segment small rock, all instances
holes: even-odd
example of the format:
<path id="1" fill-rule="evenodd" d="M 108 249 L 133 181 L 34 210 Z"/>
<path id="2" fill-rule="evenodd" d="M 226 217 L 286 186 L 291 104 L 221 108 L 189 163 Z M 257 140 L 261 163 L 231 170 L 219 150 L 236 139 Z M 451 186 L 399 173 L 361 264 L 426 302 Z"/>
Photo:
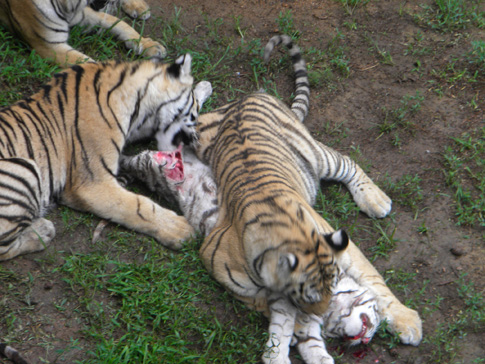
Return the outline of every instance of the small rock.
<path id="1" fill-rule="evenodd" d="M 53 283 L 51 282 L 47 282 L 45 283 L 43 288 L 46 290 L 49 290 L 53 288 Z"/>
<path id="2" fill-rule="evenodd" d="M 453 255 L 457 256 L 461 256 L 466 254 L 466 253 L 463 248 L 458 247 L 454 247 L 450 249 L 450 251 Z"/>

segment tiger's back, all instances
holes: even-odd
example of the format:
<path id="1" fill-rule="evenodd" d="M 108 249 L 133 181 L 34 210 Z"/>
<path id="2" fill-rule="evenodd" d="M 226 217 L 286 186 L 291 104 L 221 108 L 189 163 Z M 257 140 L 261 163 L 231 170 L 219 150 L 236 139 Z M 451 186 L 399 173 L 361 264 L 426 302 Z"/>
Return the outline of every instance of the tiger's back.
<path id="1" fill-rule="evenodd" d="M 200 147 L 197 154 L 213 168 L 214 177 L 219 188 L 218 197 L 220 204 L 219 220 L 211 234 L 206 238 L 201 248 L 201 255 L 207 267 L 215 277 L 234 293 L 259 309 L 266 310 L 264 297 L 270 291 L 282 292 L 300 309 L 319 314 L 325 310 L 331 294 L 330 288 L 334 279 L 335 265 L 335 253 L 346 246 L 334 246 L 325 239 L 325 233 L 331 234 L 333 230 L 312 208 L 308 201 L 312 202 L 318 189 L 318 179 L 312 165 L 320 163 L 308 160 L 315 158 L 313 140 L 294 112 L 279 100 L 264 93 L 256 93 L 245 97 L 199 118 Z M 261 306 L 254 302 L 262 302 Z"/>

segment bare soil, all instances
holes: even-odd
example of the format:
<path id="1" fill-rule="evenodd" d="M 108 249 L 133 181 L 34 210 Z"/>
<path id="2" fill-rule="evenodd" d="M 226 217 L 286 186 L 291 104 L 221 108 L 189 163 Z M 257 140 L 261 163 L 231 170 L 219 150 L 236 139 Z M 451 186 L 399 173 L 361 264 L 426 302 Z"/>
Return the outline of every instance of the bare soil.
<path id="1" fill-rule="evenodd" d="M 390 0 L 372 1 L 364 8 L 357 8 L 351 17 L 337 1 L 327 0 L 276 1 L 238 0 L 174 0 L 165 3 L 149 0 L 153 15 L 169 20 L 175 5 L 182 10 L 182 23 L 189 33 L 203 22 L 203 15 L 225 20 L 220 29 L 222 35 L 234 36 L 234 17 L 241 16 L 240 24 L 246 39 L 259 38 L 265 40 L 278 32 L 277 18 L 279 13 L 291 10 L 295 27 L 301 32 L 299 44 L 302 49 L 317 48 L 324 49 L 338 29 L 345 34 L 345 52 L 350 61 L 350 75 L 334 83 L 334 88 L 318 87 L 312 89 L 310 114 L 305 122 L 315 136 L 329 145 L 334 138 L 339 140 L 333 147 L 345 154 L 360 150 L 359 159 L 368 163 L 369 176 L 378 181 L 383 180 L 386 172 L 394 182 L 406 175 L 420 175 L 423 198 L 418 212 L 396 203 L 393 207 L 396 229 L 394 237 L 399 243 L 386 259 L 376 259 L 375 264 L 379 271 L 400 270 L 417 273 L 416 279 L 407 285 L 408 293 L 420 290 L 428 279 L 427 294 L 430 298 L 443 297 L 439 310 L 423 318 L 424 338 L 432 337 L 440 324 L 445 324 L 465 308 L 462 300 L 458 298 L 456 281 L 462 273 L 468 273 L 466 280 L 473 282 L 478 292 L 485 292 L 484 229 L 477 226 L 457 226 L 451 190 L 445 183 L 443 159 L 444 147 L 452 144 L 451 138 L 484 125 L 485 90 L 483 77 L 476 83 L 447 83 L 431 74 L 432 70 L 444 69 L 449 61 L 462 55 L 470 49 L 470 39 L 484 39 L 483 32 L 473 27 L 461 32 L 441 33 L 417 22 L 412 15 L 423 11 L 419 4 L 432 2 Z M 55 350 L 64 348 L 71 338 L 78 338 L 83 344 L 83 318 L 76 315 L 75 307 L 69 307 L 70 315 L 60 314 L 54 306 L 71 294 L 67 284 L 49 274 L 49 280 L 37 279 L 28 295 L 21 297 L 10 308 L 20 313 L 27 307 L 26 300 L 35 300 L 35 313 L 22 322 L 26 332 L 35 337 L 37 330 L 50 337 L 50 345 L 35 347 L 35 340 L 23 348 L 30 359 L 48 354 L 50 362 L 55 362 Z M 73 230 L 65 229 L 60 212 L 51 213 L 57 228 L 57 236 L 49 251 L 29 255 L 1 264 L 29 280 L 28 275 L 43 277 L 42 266 L 36 259 L 49 255 L 53 261 L 60 258 L 51 251 L 89 251 L 89 241 L 97 220 Z M 398 346 L 390 350 L 386 346 L 371 343 L 362 356 L 362 348 L 346 351 L 341 362 L 356 363 L 422 363 L 435 362 L 431 354 L 434 345 L 424 342 L 418 347 Z M 384 107 L 388 110 L 399 107 L 404 95 L 415 95 L 417 90 L 424 96 L 421 109 L 409 119 L 415 126 L 413 130 L 400 130 L 400 146 L 392 145 L 393 133 L 381 135 L 377 127 L 385 117 Z M 485 358 L 485 336 L 483 331 L 470 330 L 459 347 L 459 363 L 469 363 L 478 358 Z M 419 30 L 424 36 L 422 44 L 431 50 L 428 54 L 418 56 L 406 55 L 407 46 Z M 367 256 L 372 256 L 368 249 L 374 245 L 369 232 L 356 230 L 352 236 Z M 277 89 L 287 101 L 294 86 L 289 70 L 288 77 L 279 78 Z M 383 64 L 369 42 L 368 36 L 392 55 L 393 65 Z M 242 71 L 242 77 L 234 77 L 234 88 L 246 89 L 248 83 Z M 343 125 L 338 135 L 327 135 L 328 127 L 337 127 Z M 435 92 L 430 81 L 435 81 L 442 88 L 442 96 Z M 70 360 L 82 360 L 84 353 L 75 351 Z M 344 23 L 356 22 L 357 29 L 352 31 Z M 419 233 L 418 229 L 425 222 L 427 233 Z M 469 104 L 474 97 L 478 107 L 472 108 Z M 152 36 L 156 37 L 157 29 L 150 29 Z M 419 60 L 421 72 L 414 71 Z M 404 300 L 404 291 L 396 295 Z M 368 219 L 362 215 L 358 221 Z"/>

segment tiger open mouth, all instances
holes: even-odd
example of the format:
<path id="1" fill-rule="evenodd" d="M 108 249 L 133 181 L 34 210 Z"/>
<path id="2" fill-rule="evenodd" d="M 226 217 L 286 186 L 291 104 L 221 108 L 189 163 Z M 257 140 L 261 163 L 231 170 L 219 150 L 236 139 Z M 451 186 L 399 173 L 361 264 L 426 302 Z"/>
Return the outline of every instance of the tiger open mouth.
<path id="1" fill-rule="evenodd" d="M 345 341 L 358 342 L 360 339 L 363 344 L 368 344 L 370 340 L 370 339 L 364 337 L 367 331 L 368 327 L 368 322 L 369 318 L 368 317 L 365 313 L 361 313 L 360 317 L 362 321 L 362 325 L 361 332 L 357 335 L 352 337 L 350 336 L 343 337 Z M 351 345 L 353 344 L 355 343 L 351 343 Z"/>
<path id="2" fill-rule="evenodd" d="M 152 156 L 157 164 L 163 165 L 163 171 L 167 179 L 171 180 L 172 182 L 179 183 L 183 182 L 185 179 L 184 166 L 182 158 L 182 144 L 174 151 L 169 152 L 163 151 L 158 151 Z"/>

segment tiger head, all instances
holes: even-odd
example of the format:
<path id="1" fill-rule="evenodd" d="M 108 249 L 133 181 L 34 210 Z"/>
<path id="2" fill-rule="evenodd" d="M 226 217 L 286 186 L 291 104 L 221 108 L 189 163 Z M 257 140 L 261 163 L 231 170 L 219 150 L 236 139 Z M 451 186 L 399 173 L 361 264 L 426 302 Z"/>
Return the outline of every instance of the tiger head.
<path id="1" fill-rule="evenodd" d="M 158 150 L 169 150 L 177 148 L 181 144 L 188 145 L 196 139 L 196 127 L 198 115 L 203 104 L 212 93 L 212 88 L 210 82 L 206 81 L 202 81 L 192 88 L 193 78 L 191 75 L 191 58 L 190 53 L 177 58 L 174 63 L 169 66 L 166 74 L 168 79 L 178 81 L 176 82 L 167 82 L 166 85 L 182 86 L 182 90 L 173 90 L 167 89 L 168 92 L 180 92 L 179 100 L 183 102 L 174 102 L 173 105 L 167 105 L 158 109 L 157 117 L 159 124 L 156 134 L 157 146 Z"/>
<path id="2" fill-rule="evenodd" d="M 264 283 L 265 287 L 274 292 L 280 292 L 285 296 L 297 307 L 307 313 L 321 314 L 327 309 L 331 295 L 331 287 L 336 277 L 336 254 L 344 250 L 348 244 L 348 237 L 343 229 L 329 234 L 319 234 L 314 227 L 308 235 L 301 225 L 297 225 L 280 237 L 279 243 L 267 248 L 254 261 L 253 268 Z M 287 230 L 285 229 L 273 229 L 273 236 L 277 235 L 276 230 Z"/>
<path id="3" fill-rule="evenodd" d="M 365 287 L 360 285 L 350 276 L 339 277 L 338 285 L 333 289 L 333 293 L 327 310 L 323 316 L 323 331 L 327 337 L 337 337 L 342 338 L 351 346 L 356 345 L 361 343 L 368 344 L 377 330 L 380 322 L 377 300 L 375 294 Z"/>

